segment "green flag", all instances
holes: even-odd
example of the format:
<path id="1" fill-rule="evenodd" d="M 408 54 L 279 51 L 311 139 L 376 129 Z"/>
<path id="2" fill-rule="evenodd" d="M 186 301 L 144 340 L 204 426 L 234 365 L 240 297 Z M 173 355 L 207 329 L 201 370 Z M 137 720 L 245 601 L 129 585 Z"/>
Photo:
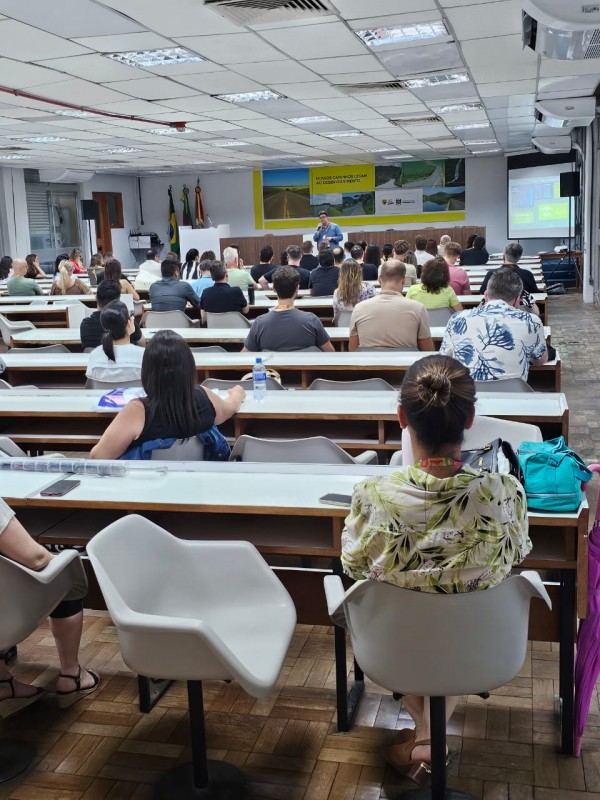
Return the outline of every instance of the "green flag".
<path id="1" fill-rule="evenodd" d="M 168 225 L 168 233 L 171 251 L 176 253 L 179 257 L 180 252 L 179 236 L 176 215 L 172 192 L 172 186 L 170 185 L 168 190 L 169 202 Z"/>

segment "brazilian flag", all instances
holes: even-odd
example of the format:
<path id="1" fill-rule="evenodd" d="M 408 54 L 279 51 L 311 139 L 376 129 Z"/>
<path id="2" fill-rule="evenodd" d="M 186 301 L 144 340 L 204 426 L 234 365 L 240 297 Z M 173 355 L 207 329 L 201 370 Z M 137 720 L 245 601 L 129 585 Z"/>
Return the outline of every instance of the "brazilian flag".
<path id="1" fill-rule="evenodd" d="M 172 192 L 172 186 L 169 186 L 168 193 L 169 198 L 168 233 L 170 244 L 170 250 L 180 256 L 180 249 L 179 236 L 176 215 Z"/>

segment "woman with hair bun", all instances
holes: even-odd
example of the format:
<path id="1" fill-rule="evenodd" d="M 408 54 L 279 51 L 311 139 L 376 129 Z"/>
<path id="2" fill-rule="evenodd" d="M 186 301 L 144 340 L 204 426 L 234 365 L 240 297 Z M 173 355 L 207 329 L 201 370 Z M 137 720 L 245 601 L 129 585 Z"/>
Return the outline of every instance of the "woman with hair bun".
<path id="1" fill-rule="evenodd" d="M 500 583 L 531 549 L 524 489 L 515 478 L 506 474 L 479 472 L 461 463 L 461 448 L 465 430 L 472 426 L 475 414 L 475 385 L 468 369 L 451 357 L 433 355 L 417 361 L 408 371 L 402 384 L 398 414 L 400 426 L 408 429 L 415 460 L 413 466 L 404 466 L 392 474 L 365 479 L 356 485 L 342 538 L 342 563 L 345 572 L 356 580 L 368 579 L 384 581 L 406 589 L 449 594 L 490 588 Z M 419 782 L 426 778 L 431 759 L 429 709 L 427 698 L 405 695 L 403 702 L 414 721 L 416 728 L 400 730 L 393 746 L 386 748 L 383 754 L 390 764 Z M 456 705 L 457 698 L 447 698 L 448 720 Z"/>
<path id="2" fill-rule="evenodd" d="M 100 323 L 104 331 L 101 345 L 93 350 L 90 354 L 86 373 L 86 377 L 105 382 L 111 382 L 140 381 L 144 348 L 130 343 L 130 336 L 135 330 L 134 317 L 125 304 L 117 299 L 104 307 L 100 313 Z"/>

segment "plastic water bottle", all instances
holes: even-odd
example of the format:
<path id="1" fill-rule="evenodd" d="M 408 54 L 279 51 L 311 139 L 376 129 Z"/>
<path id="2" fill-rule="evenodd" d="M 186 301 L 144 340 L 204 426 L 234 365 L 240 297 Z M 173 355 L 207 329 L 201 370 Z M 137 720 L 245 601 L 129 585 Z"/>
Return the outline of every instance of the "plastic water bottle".
<path id="1" fill-rule="evenodd" d="M 261 402 L 265 399 L 267 390 L 267 373 L 261 357 L 257 357 L 252 373 L 253 373 L 253 397 L 255 401 Z"/>

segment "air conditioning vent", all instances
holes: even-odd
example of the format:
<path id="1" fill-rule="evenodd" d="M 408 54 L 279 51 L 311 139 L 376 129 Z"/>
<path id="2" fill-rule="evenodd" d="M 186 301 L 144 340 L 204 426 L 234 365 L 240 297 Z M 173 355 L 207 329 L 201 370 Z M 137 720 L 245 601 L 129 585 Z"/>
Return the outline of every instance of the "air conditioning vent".
<path id="1" fill-rule="evenodd" d="M 431 115 L 429 116 L 418 116 L 403 118 L 396 118 L 387 120 L 392 124 L 401 127 L 414 125 L 427 124 L 431 124 L 443 122 L 442 118 L 436 115 Z"/>
<path id="2" fill-rule="evenodd" d="M 332 83 L 333 87 L 337 89 L 344 94 L 349 95 L 371 94 L 378 93 L 396 91 L 403 91 L 407 88 L 404 81 L 392 81 L 375 83 L 353 84 L 345 84 L 337 85 Z"/>
<path id="3" fill-rule="evenodd" d="M 0 151 L 5 152 L 15 153 L 22 152 L 29 152 L 30 148 L 18 146 L 0 146 Z"/>
<path id="4" fill-rule="evenodd" d="M 306 19 L 333 14 L 335 11 L 328 0 L 204 0 L 205 7 L 215 11 L 229 21 L 237 25 L 244 26 L 265 23 Z"/>

